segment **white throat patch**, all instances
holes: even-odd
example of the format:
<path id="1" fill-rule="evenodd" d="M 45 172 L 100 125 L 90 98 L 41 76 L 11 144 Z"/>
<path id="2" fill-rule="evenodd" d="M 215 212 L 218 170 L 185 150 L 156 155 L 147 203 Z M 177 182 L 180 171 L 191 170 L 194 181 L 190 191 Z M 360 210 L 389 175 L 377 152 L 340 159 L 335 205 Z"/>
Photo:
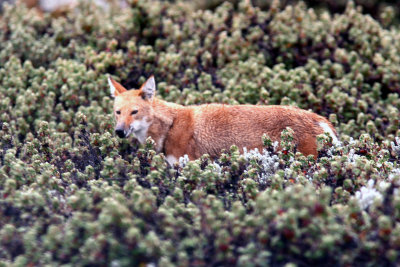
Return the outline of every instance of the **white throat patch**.
<path id="1" fill-rule="evenodd" d="M 146 141 L 148 129 L 150 125 L 150 123 L 148 122 L 146 117 L 145 117 L 141 120 L 135 120 L 130 126 L 130 127 L 128 135 L 132 133 L 133 134 L 135 138 L 137 138 L 140 143 L 142 144 Z"/>

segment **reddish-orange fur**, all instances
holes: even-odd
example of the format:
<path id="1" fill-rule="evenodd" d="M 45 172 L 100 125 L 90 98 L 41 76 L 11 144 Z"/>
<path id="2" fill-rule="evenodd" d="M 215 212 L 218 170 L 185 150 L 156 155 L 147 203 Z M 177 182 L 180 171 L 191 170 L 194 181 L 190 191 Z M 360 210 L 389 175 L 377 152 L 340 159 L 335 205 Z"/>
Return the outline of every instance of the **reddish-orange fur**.
<path id="1" fill-rule="evenodd" d="M 336 133 L 331 123 L 326 119 L 314 113 L 290 106 L 231 105 L 215 104 L 210 104 L 195 106 L 184 106 L 168 102 L 155 98 L 151 100 L 143 99 L 141 90 L 127 90 L 114 81 L 116 89 L 117 89 L 114 110 L 122 110 L 123 114 L 117 116 L 117 124 L 121 119 L 127 126 L 135 120 L 141 120 L 146 117 L 145 121 L 150 124 L 148 129 L 147 136 L 151 136 L 156 143 L 156 150 L 168 156 L 172 156 L 177 159 L 186 154 L 192 160 L 197 158 L 206 153 L 213 157 L 217 157 L 223 149 L 229 149 L 231 145 L 237 145 L 242 152 L 245 146 L 248 150 L 256 148 L 262 149 L 262 136 L 265 132 L 273 141 L 280 141 L 281 131 L 288 127 L 292 128 L 294 132 L 294 140 L 299 151 L 306 155 L 310 154 L 317 156 L 316 136 L 324 132 L 319 123 L 325 123 Z M 133 107 L 139 110 L 135 116 L 129 116 Z"/>

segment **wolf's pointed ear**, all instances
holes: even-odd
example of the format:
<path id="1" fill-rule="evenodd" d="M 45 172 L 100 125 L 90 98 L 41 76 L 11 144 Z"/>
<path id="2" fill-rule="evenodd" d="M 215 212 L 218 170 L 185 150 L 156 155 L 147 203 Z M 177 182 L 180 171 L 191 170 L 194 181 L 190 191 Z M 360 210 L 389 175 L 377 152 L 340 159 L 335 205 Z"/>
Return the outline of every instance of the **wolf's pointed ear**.
<path id="1" fill-rule="evenodd" d="M 153 74 L 142 86 L 140 90 L 141 90 L 141 95 L 143 99 L 148 100 L 152 100 L 155 94 L 156 89 L 156 85 L 155 80 Z"/>
<path id="2" fill-rule="evenodd" d="M 113 97 L 117 96 L 122 93 L 126 91 L 128 91 L 123 86 L 111 78 L 111 76 L 108 77 L 108 82 L 110 89 L 111 96 Z"/>

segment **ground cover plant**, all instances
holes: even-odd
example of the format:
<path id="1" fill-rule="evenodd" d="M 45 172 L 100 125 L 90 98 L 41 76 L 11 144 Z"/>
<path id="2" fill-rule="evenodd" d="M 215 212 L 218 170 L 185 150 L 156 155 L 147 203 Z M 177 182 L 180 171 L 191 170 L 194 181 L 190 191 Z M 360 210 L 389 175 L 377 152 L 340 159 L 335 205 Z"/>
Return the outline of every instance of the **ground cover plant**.
<path id="1" fill-rule="evenodd" d="M 373 17 L 352 3 L 339 13 L 312 9 L 306 2 L 282 7 L 276 0 L 264 9 L 251 5 L 251 1 L 226 2 L 210 9 L 198 9 L 198 2 L 131 0 L 124 9 L 112 4 L 107 10 L 83 1 L 66 15 L 56 18 L 19 5 L 4 5 L 0 20 L 0 266 L 127 266 L 149 264 L 153 266 L 258 266 L 361 265 L 395 266 L 400 260 L 400 132 L 399 128 L 400 88 L 400 31 L 393 21 L 395 9 L 388 6 Z M 337 129 L 342 143 L 333 147 L 330 137 L 322 135 L 318 138 L 319 156 L 316 160 L 299 154 L 292 142 L 291 128 L 282 132 L 281 152 L 267 136 L 261 137 L 265 145 L 264 151 L 250 151 L 240 154 L 234 145 L 214 162 L 206 155 L 191 163 L 184 158 L 174 167 L 167 166 L 164 155 L 154 152 L 152 139 L 141 147 L 134 139 L 120 139 L 113 135 L 112 101 L 107 84 L 107 75 L 111 75 L 129 88 L 137 88 L 151 73 L 156 76 L 159 98 L 182 104 L 220 103 L 287 104 L 311 110 L 329 118 Z"/>

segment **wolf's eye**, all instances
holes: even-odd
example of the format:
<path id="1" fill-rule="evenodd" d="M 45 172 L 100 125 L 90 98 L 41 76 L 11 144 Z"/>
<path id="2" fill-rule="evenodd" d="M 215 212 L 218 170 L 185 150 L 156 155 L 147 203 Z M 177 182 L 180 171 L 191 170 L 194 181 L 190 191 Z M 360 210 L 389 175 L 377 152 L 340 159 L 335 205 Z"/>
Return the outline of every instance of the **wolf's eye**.
<path id="1" fill-rule="evenodd" d="M 137 111 L 139 110 L 133 110 L 131 113 L 131 115 L 133 115 L 139 112 Z"/>
<path id="2" fill-rule="evenodd" d="M 122 112 L 118 110 L 117 112 L 116 110 L 116 114 L 120 115 L 121 113 Z"/>

